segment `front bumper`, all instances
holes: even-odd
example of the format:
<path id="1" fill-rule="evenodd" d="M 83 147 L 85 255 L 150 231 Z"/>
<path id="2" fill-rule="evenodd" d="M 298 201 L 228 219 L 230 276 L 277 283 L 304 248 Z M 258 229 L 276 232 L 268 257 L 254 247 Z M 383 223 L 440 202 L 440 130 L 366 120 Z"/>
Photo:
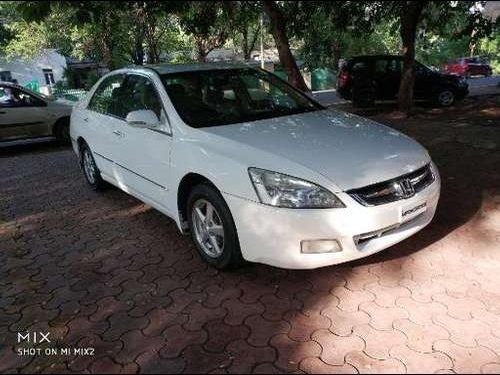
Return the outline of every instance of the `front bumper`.
<path id="1" fill-rule="evenodd" d="M 342 263 L 368 256 L 387 248 L 409 237 L 429 224 L 435 213 L 440 193 L 440 180 L 437 176 L 435 182 L 411 198 L 383 205 L 371 207 L 363 206 L 344 193 L 337 194 L 347 207 L 338 209 L 289 209 L 272 207 L 227 194 L 224 197 L 233 215 L 238 234 L 243 258 L 249 261 L 290 269 L 310 269 Z M 301 240 L 334 239 L 341 243 L 342 251 L 333 253 L 305 254 L 301 252 Z M 402 212 L 421 205 L 425 201 L 427 210 L 402 224 Z M 369 237 L 359 241 L 361 235 L 369 235 Z M 380 236 L 373 236 L 374 232 L 380 232 Z"/>

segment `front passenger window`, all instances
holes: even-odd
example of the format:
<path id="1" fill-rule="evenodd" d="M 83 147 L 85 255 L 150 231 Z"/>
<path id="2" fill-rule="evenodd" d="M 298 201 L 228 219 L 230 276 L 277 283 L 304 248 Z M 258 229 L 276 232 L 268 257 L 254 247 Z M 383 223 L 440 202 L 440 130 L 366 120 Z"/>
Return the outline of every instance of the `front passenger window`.
<path id="1" fill-rule="evenodd" d="M 157 115 L 158 119 L 162 119 L 162 104 L 152 81 L 146 77 L 138 75 L 129 75 L 126 80 L 124 90 L 125 96 L 123 100 L 125 117 L 130 112 L 138 110 L 151 110 Z"/>
<path id="2" fill-rule="evenodd" d="M 88 106 L 88 109 L 102 114 L 114 116 L 120 118 L 125 118 L 123 107 L 123 81 L 124 77 L 121 73 L 117 75 L 114 75 L 107 78 L 102 82 L 95 92 Z"/>

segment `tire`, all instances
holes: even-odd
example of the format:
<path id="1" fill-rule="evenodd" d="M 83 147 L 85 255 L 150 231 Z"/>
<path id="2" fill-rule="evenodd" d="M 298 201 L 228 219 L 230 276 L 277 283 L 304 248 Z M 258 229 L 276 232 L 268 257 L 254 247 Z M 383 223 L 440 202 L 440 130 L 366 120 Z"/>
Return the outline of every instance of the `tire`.
<path id="1" fill-rule="evenodd" d="M 80 148 L 80 164 L 85 178 L 90 187 L 95 191 L 101 191 L 105 189 L 107 184 L 102 178 L 91 151 L 88 145 L 85 142 Z"/>
<path id="2" fill-rule="evenodd" d="M 444 88 L 439 90 L 436 95 L 434 100 L 437 105 L 441 107 L 449 107 L 455 103 L 456 101 L 456 96 L 454 90 L 450 88 L 446 87 Z"/>
<path id="3" fill-rule="evenodd" d="M 190 193 L 188 198 L 187 209 L 187 216 L 192 239 L 200 256 L 205 262 L 214 267 L 222 270 L 233 269 L 239 267 L 244 263 L 241 253 L 236 228 L 230 211 L 226 203 L 218 191 L 210 185 L 206 184 L 201 184 L 194 187 Z"/>
<path id="4" fill-rule="evenodd" d="M 71 143 L 70 132 L 70 123 L 69 118 L 63 118 L 59 120 L 58 120 L 55 126 L 55 130 L 54 133 L 56 138 L 59 143 L 64 145 L 68 145 Z"/>
<path id="5" fill-rule="evenodd" d="M 375 93 L 373 88 L 369 87 L 362 87 L 353 89 L 352 97 L 353 105 L 360 108 L 364 108 L 373 106 L 375 99 Z"/>

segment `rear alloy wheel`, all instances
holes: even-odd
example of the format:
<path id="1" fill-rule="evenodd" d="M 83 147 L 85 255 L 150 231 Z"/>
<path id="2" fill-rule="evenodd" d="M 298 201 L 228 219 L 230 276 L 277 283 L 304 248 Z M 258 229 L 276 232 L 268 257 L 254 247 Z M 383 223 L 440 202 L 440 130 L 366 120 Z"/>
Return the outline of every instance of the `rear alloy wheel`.
<path id="1" fill-rule="evenodd" d="M 92 154 L 88 145 L 84 144 L 81 148 L 81 166 L 86 180 L 93 190 L 98 191 L 105 189 L 106 184 L 101 177 L 100 172 L 96 164 Z"/>
<path id="2" fill-rule="evenodd" d="M 236 228 L 230 211 L 226 203 L 218 191 L 210 185 L 206 184 L 201 184 L 193 188 L 188 199 L 188 220 L 192 238 L 200 255 L 204 261 L 217 268 L 222 269 L 236 268 L 243 263 Z"/>
<path id="3" fill-rule="evenodd" d="M 437 96 L 437 102 L 439 106 L 444 107 L 448 107 L 452 105 L 455 101 L 455 95 L 453 91 L 449 89 L 445 89 L 441 91 L 440 91 Z"/>

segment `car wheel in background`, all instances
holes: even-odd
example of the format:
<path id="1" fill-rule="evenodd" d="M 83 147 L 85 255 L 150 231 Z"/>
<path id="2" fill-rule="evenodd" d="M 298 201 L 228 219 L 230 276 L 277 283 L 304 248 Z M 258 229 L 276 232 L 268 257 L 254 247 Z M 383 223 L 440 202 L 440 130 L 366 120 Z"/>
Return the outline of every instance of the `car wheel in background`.
<path id="1" fill-rule="evenodd" d="M 58 120 L 56 124 L 55 125 L 55 129 L 54 134 L 58 142 L 62 144 L 66 145 L 70 144 L 71 141 L 70 136 L 70 123 L 69 118 L 63 118 L 59 120 Z"/>
<path id="2" fill-rule="evenodd" d="M 448 107 L 454 104 L 455 102 L 455 94 L 453 90 L 449 88 L 446 88 L 439 90 L 436 96 L 435 100 L 436 104 L 442 107 Z"/>
<path id="3" fill-rule="evenodd" d="M 229 209 L 226 203 L 218 191 L 213 187 L 207 184 L 202 184 L 194 187 L 189 196 L 187 207 L 188 208 L 187 215 L 192 238 L 199 253 L 203 260 L 209 264 L 219 269 L 229 269 L 238 267 L 244 262 L 241 253 L 235 225 Z"/>
<path id="4" fill-rule="evenodd" d="M 98 191 L 102 190 L 106 187 L 106 183 L 102 178 L 99 170 L 96 164 L 91 151 L 87 144 L 83 144 L 80 149 L 80 164 L 86 180 L 90 186 L 94 191 Z"/>

